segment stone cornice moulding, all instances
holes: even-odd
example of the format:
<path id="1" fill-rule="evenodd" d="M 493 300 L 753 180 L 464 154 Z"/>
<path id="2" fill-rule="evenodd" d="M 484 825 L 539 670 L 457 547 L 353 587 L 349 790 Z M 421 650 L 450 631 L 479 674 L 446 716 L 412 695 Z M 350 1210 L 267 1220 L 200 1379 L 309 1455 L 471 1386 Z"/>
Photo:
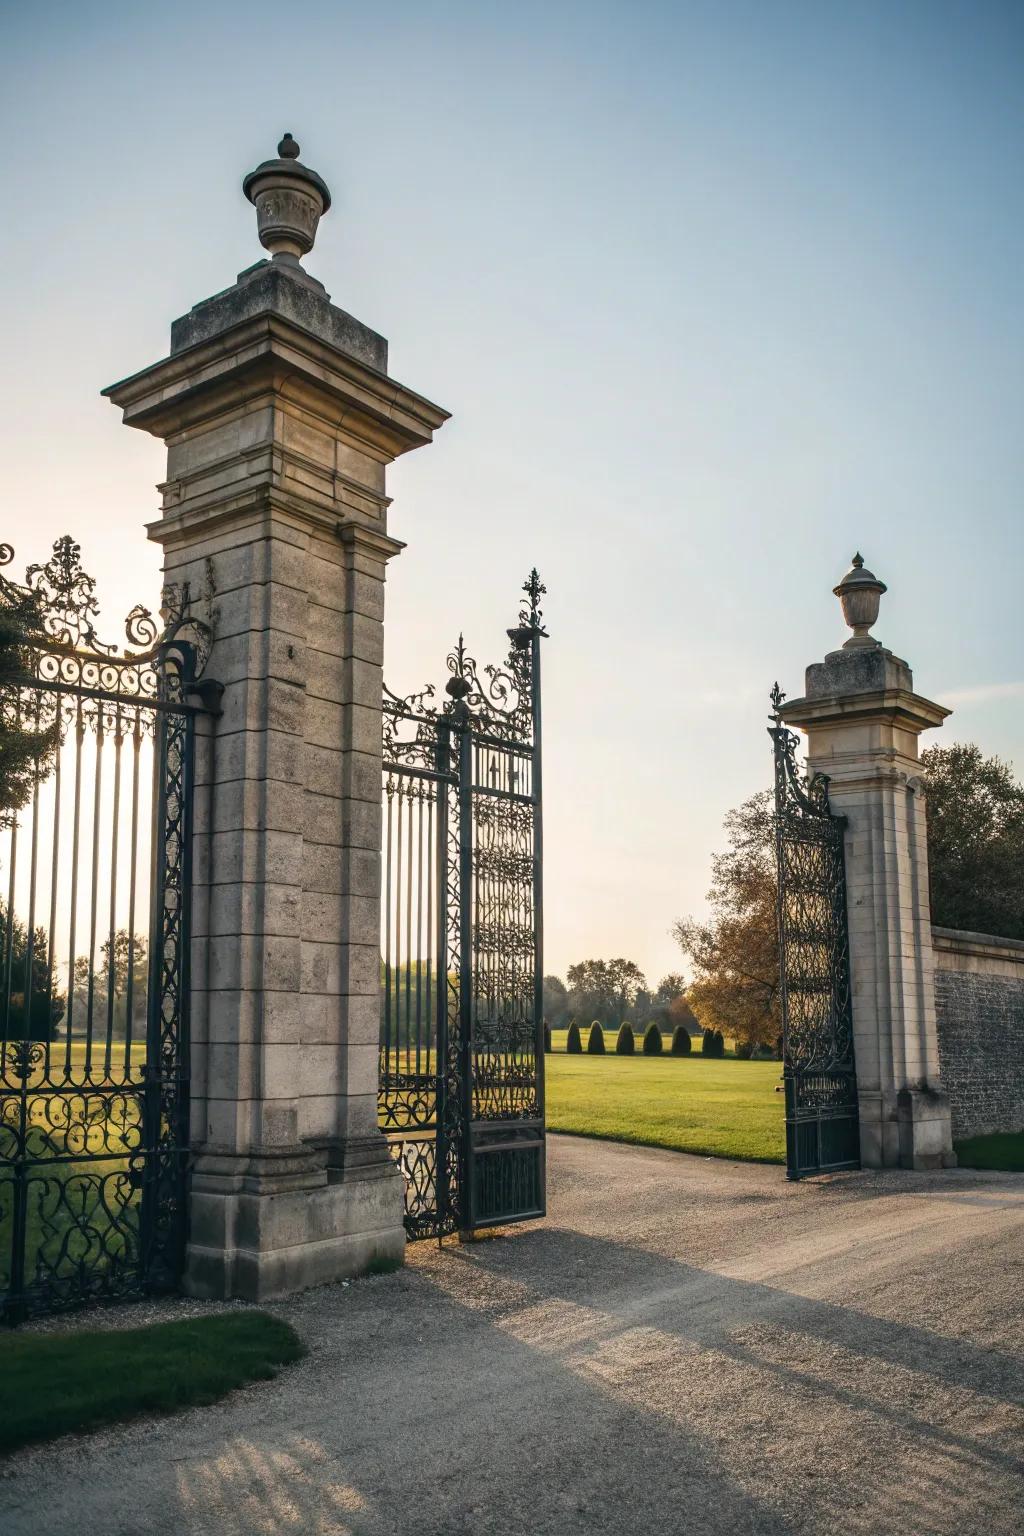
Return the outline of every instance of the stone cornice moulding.
<path id="1" fill-rule="evenodd" d="M 391 559 L 406 547 L 405 543 L 355 520 L 337 522 L 336 531 L 341 543 L 362 552 L 368 552 L 383 561 Z"/>
<path id="2" fill-rule="evenodd" d="M 432 441 L 433 433 L 450 418 L 447 411 L 278 315 L 266 314 L 238 324 L 210 339 L 171 356 L 102 390 L 102 394 L 122 409 L 124 423 L 165 439 L 239 404 L 240 398 L 271 394 L 278 406 L 292 402 L 311 411 L 335 430 L 351 428 L 393 457 Z"/>
<path id="3" fill-rule="evenodd" d="M 334 509 L 340 503 L 348 503 L 352 510 L 366 516 L 382 520 L 393 499 L 334 467 L 269 440 L 217 458 L 156 486 L 162 497 L 166 515 L 172 515 L 186 500 L 192 508 L 201 508 L 204 501 L 217 502 L 224 500 L 226 477 L 232 469 L 237 471 L 232 480 L 243 487 L 263 468 L 272 476 L 271 484 L 284 491 L 284 480 L 298 478 L 297 472 L 305 472 L 312 480 L 321 480 L 331 491 L 296 490 L 293 494 L 325 497 Z"/>
<path id="4" fill-rule="evenodd" d="M 1024 941 L 962 930 L 954 930 L 938 926 L 932 926 L 933 945 L 937 954 L 952 957 L 960 955 L 978 960 L 988 960 L 997 961 L 1012 967 L 1024 967 Z M 956 969 L 951 965 L 947 964 L 946 969 Z"/>
<path id="5" fill-rule="evenodd" d="M 907 728 L 916 732 L 940 726 L 953 711 L 922 696 L 904 689 L 886 689 L 872 692 L 827 695 L 819 698 L 803 697 L 785 702 L 780 712 L 783 722 L 803 728 L 850 722 L 856 720 L 866 724 L 875 721 L 890 726 Z"/>
<path id="6" fill-rule="evenodd" d="M 256 539 L 268 537 L 284 526 L 291 527 L 301 535 L 312 531 L 374 552 L 385 561 L 406 548 L 404 543 L 368 526 L 339 517 L 337 511 L 321 508 L 305 499 L 262 484 L 228 502 L 221 501 L 206 508 L 187 507 L 179 512 L 170 512 L 146 525 L 148 538 L 170 548 L 194 543 L 197 531 L 219 535 L 250 526 Z M 355 529 L 364 537 L 356 539 Z"/>

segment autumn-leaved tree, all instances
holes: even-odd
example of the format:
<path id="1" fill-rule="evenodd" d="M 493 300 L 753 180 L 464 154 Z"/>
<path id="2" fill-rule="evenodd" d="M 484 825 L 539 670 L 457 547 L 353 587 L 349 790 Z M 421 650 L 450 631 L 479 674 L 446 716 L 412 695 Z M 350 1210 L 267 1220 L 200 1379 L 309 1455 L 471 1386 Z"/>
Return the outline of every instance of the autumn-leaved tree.
<path id="1" fill-rule="evenodd" d="M 753 1045 L 773 1043 L 781 1028 L 776 900 L 777 884 L 773 805 L 769 791 L 753 796 L 724 818 L 728 848 L 712 859 L 711 916 L 703 922 L 690 918 L 678 921 L 672 931 L 696 973 L 686 992 L 686 999 L 703 1029 L 717 1030 Z"/>
<path id="2" fill-rule="evenodd" d="M 773 806 L 769 792 L 753 796 L 724 819 L 729 847 L 712 861 L 711 917 L 702 923 L 689 918 L 676 923 L 673 932 L 698 973 L 685 994 L 702 1027 L 731 1035 L 739 1043 L 772 1044 L 781 1030 L 776 902 L 777 888 Z M 1012 768 L 998 758 L 985 758 L 975 744 L 925 749 L 920 759 L 926 790 L 931 917 L 935 925 L 1024 939 L 1024 787 L 1016 780 Z"/>
<path id="3" fill-rule="evenodd" d="M 1015 779 L 1012 768 L 998 758 L 984 758 L 975 744 L 927 748 L 920 757 L 926 786 L 931 912 L 934 924 L 1024 940 L 1024 787 Z"/>

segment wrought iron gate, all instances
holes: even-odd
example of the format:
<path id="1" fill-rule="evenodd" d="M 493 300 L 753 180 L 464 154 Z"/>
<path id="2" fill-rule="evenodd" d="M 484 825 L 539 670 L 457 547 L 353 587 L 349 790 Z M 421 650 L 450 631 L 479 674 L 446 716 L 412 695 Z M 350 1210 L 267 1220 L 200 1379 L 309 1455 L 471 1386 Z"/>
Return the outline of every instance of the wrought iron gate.
<path id="1" fill-rule="evenodd" d="M 406 1183 L 406 1227 L 410 1238 L 439 1237 L 545 1214 L 542 982 L 542 823 L 540 641 L 545 634 L 539 602 L 544 590 L 535 570 L 523 587 L 526 597 L 504 667 L 479 669 L 460 638 L 447 660 L 446 700 L 436 708 L 432 686 L 403 700 L 384 690 L 382 985 L 379 1118 Z"/>
<path id="2" fill-rule="evenodd" d="M 45 565 L 29 566 L 23 586 L 0 576 L 0 607 L 28 615 L 27 639 L 7 652 L 19 665 L 0 690 L 5 730 L 32 734 L 24 807 L 0 828 L 0 1314 L 8 1321 L 86 1301 L 166 1288 L 177 1281 L 183 1252 L 188 1115 L 189 920 L 194 719 L 201 706 L 193 692 L 208 651 L 209 628 L 191 615 L 188 588 L 165 588 L 162 631 L 148 610 L 136 605 L 124 626 L 131 649 L 106 645 L 97 637 L 95 583 L 81 567 L 79 546 L 64 536 Z M 3 545 L 0 565 L 10 564 L 14 550 Z"/>
<path id="3" fill-rule="evenodd" d="M 808 780 L 797 768 L 795 753 L 799 738 L 783 724 L 780 711 L 785 696 L 776 684 L 772 692 L 775 775 L 775 825 L 778 878 L 778 911 L 788 1178 L 797 1179 L 811 1174 L 859 1167 L 859 1129 L 852 1018 L 845 877 L 844 818 L 830 812 L 827 777 L 818 774 Z"/>

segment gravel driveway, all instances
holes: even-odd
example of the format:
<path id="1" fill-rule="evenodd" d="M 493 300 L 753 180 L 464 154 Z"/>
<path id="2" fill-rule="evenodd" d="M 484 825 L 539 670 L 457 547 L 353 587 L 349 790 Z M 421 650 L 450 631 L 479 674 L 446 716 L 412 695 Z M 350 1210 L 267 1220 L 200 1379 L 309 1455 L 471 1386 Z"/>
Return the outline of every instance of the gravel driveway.
<path id="1" fill-rule="evenodd" d="M 61 1441 L 0 1462 L 0 1527 L 6 1535 L 93 1536 L 379 1533 L 695 1533 L 884 1532 L 1001 1536 L 1024 1525 L 1024 1176 L 974 1173 L 858 1174 L 788 1186 L 779 1170 L 566 1138 L 550 1139 L 550 1219 L 467 1247 L 419 1244 L 402 1273 L 321 1289 L 272 1308 L 302 1332 L 311 1354 L 274 1383 L 246 1389 L 213 1407 Z M 108 1326 L 139 1322 L 139 1307 L 93 1315 Z M 145 1314 L 176 1315 L 195 1306 L 170 1302 Z"/>

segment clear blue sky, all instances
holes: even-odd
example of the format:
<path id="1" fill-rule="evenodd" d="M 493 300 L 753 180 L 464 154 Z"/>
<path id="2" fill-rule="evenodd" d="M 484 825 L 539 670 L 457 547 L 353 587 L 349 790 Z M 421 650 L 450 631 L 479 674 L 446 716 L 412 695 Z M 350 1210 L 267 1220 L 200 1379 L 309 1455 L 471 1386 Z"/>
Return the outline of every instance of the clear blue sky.
<path id="1" fill-rule="evenodd" d="M 390 337 L 393 373 L 454 413 L 436 444 L 394 470 L 392 530 L 408 543 L 389 580 L 388 680 L 403 693 L 442 671 L 445 649 L 462 628 L 480 659 L 499 655 L 521 576 L 536 562 L 549 586 L 546 688 L 549 969 L 592 955 L 627 954 L 655 977 L 680 962 L 667 930 L 675 917 L 701 908 L 723 812 L 771 779 L 764 719 L 772 680 L 800 692 L 803 667 L 844 638 L 832 588 L 857 546 L 890 587 L 877 633 L 913 664 L 918 689 L 957 708 L 945 731 L 1024 764 L 1024 626 L 1021 621 L 1024 352 L 1024 5 L 993 0 L 779 0 L 654 3 L 303 3 L 0 3 L 0 104 L 4 149 L 0 529 L 27 562 L 65 530 L 76 532 L 100 581 L 108 621 L 157 589 L 157 551 L 139 533 L 156 511 L 163 450 L 124 427 L 98 390 L 166 353 L 169 322 L 261 255 L 239 179 L 291 129 L 336 196 L 309 264 L 339 304 Z"/>

